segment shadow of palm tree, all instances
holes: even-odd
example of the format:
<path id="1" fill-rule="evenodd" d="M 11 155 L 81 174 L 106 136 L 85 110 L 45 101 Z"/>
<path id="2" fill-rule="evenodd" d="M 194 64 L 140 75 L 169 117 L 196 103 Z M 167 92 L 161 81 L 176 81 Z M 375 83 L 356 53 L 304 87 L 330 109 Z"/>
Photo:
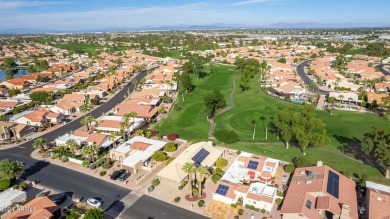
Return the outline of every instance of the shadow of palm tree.
<path id="1" fill-rule="evenodd" d="M 26 180 L 29 176 L 33 175 L 38 172 L 40 171 L 49 165 L 49 163 L 44 161 L 37 161 L 32 165 L 25 169 L 23 174 L 22 174 L 20 178 Z"/>

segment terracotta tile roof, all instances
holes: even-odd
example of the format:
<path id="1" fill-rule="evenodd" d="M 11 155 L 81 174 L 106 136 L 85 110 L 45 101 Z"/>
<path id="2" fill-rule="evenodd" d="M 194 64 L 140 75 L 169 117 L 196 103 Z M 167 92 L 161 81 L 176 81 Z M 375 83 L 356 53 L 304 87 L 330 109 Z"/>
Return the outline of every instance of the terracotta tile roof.
<path id="1" fill-rule="evenodd" d="M 141 142 L 133 142 L 130 148 L 135 149 L 133 150 L 138 150 L 145 151 L 148 146 L 152 145 L 147 143 Z"/>
<path id="2" fill-rule="evenodd" d="M 349 217 L 358 219 L 357 208 L 357 201 L 355 187 L 355 182 L 335 171 L 327 166 L 312 166 L 314 167 L 297 168 L 294 173 L 281 209 L 281 214 L 301 214 L 309 218 L 324 218 L 324 215 L 318 213 L 316 209 L 317 204 L 316 201 L 320 201 L 319 206 L 324 207 L 325 198 L 316 199 L 318 197 L 328 197 L 329 201 L 329 205 L 326 210 L 331 212 L 337 215 L 341 215 L 343 207 L 349 206 Z M 328 177 L 330 171 L 339 176 L 339 193 L 337 198 L 327 192 Z M 308 200 L 311 202 L 311 208 L 305 207 Z M 308 175 L 309 171 L 315 174 L 315 178 Z"/>
<path id="3" fill-rule="evenodd" d="M 369 218 L 387 219 L 390 218 L 390 193 L 389 193 L 382 191 L 376 189 L 368 188 L 368 192 L 367 197 L 369 201 L 368 206 L 368 213 Z"/>
<path id="4" fill-rule="evenodd" d="M 6 101 L 0 100 L 0 107 L 5 108 L 14 108 L 17 104 L 18 106 L 18 101 Z"/>
<path id="5" fill-rule="evenodd" d="M 78 129 L 74 131 L 73 134 L 75 136 L 83 137 L 87 137 L 88 136 L 90 132 L 89 131 L 81 130 L 82 129 Z"/>
<path id="6" fill-rule="evenodd" d="M 250 192 L 246 195 L 247 198 L 258 201 L 262 201 L 266 202 L 271 203 L 273 202 L 273 198 L 271 197 L 269 197 L 257 194 Z"/>
<path id="7" fill-rule="evenodd" d="M 126 101 L 116 107 L 117 111 L 118 110 L 116 114 L 118 116 L 122 116 L 127 113 L 129 113 L 133 111 L 137 113 L 137 116 L 134 117 L 138 118 L 145 118 L 149 119 L 156 115 L 158 111 L 159 107 L 155 107 L 148 105 L 139 105 L 136 103 L 132 101 Z"/>
<path id="8" fill-rule="evenodd" d="M 246 194 L 250 188 L 250 186 L 246 185 L 237 185 L 234 190 L 238 192 L 244 193 Z"/>
<path id="9" fill-rule="evenodd" d="M 245 168 L 249 168 L 248 167 L 250 161 L 258 162 L 258 165 L 255 171 L 260 172 L 262 171 L 265 161 L 267 158 L 268 157 L 258 156 L 252 156 L 248 158 L 247 158 L 244 166 Z"/>
<path id="10" fill-rule="evenodd" d="M 323 210 L 328 209 L 329 207 L 329 197 L 327 196 L 319 196 L 317 197 L 316 206 L 315 205 L 316 209 Z"/>
<path id="11" fill-rule="evenodd" d="M 94 133 L 92 133 L 92 134 L 88 136 L 89 137 L 85 140 L 88 144 L 90 142 L 95 144 L 99 147 L 108 136 L 104 134 Z"/>
<path id="12" fill-rule="evenodd" d="M 111 120 L 104 120 L 100 123 L 99 123 L 98 127 L 113 128 L 115 128 L 120 129 L 121 127 L 120 123 L 123 121 Z M 129 126 L 133 123 L 131 122 L 130 121 L 128 126 Z"/>
<path id="13" fill-rule="evenodd" d="M 53 92 L 58 90 L 58 89 L 54 87 L 39 87 L 41 88 L 36 88 L 30 91 L 33 92 L 31 93 L 40 91 Z"/>
<path id="14" fill-rule="evenodd" d="M 61 102 L 66 101 L 80 102 L 84 102 L 86 98 L 86 95 L 82 94 L 65 94 L 61 100 Z"/>
<path id="15" fill-rule="evenodd" d="M 3 219 L 41 219 L 45 217 L 49 218 L 53 216 L 53 213 L 59 209 L 59 207 L 51 201 L 48 197 L 44 196 L 42 197 L 38 197 L 23 205 L 24 209 L 27 209 L 24 211 L 22 207 L 21 209 L 23 210 L 18 210 L 4 216 Z M 31 211 L 30 209 L 35 209 L 35 211 Z"/>
<path id="16" fill-rule="evenodd" d="M 236 195 L 234 192 L 234 189 L 236 185 L 232 183 L 223 181 L 218 181 L 213 190 L 214 192 L 215 193 L 218 188 L 219 185 L 224 185 L 228 187 L 227 193 L 226 193 L 225 197 L 227 197 L 231 199 L 235 199 Z"/>
<path id="17" fill-rule="evenodd" d="M 368 103 L 372 103 L 375 99 L 376 100 L 378 104 L 383 103 L 383 98 L 389 97 L 389 94 L 379 94 L 371 92 L 368 92 L 367 95 L 367 101 Z"/>
<path id="18" fill-rule="evenodd" d="M 11 79 L 5 81 L 13 85 L 18 86 L 22 86 L 28 84 L 28 82 L 26 80 L 18 78 L 15 78 Z"/>

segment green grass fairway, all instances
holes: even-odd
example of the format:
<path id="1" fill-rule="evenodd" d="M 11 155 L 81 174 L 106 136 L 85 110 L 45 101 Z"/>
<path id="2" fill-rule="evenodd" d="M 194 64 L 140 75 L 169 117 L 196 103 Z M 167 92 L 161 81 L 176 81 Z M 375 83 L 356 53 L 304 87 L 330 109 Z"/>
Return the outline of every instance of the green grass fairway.
<path id="1" fill-rule="evenodd" d="M 179 134 L 180 138 L 182 138 L 194 141 L 206 140 L 208 139 L 209 123 L 207 119 L 205 107 L 203 100 L 203 96 L 214 89 L 220 90 L 226 98 L 228 104 L 230 104 L 228 97 L 231 90 L 233 77 L 238 72 L 234 71 L 228 71 L 227 69 L 231 69 L 234 67 L 228 67 L 220 65 L 212 65 L 211 70 L 211 74 L 204 78 L 198 79 L 195 77 L 192 78 L 193 83 L 196 87 L 192 93 L 186 94 L 184 95 L 185 101 L 182 100 L 182 96 L 179 96 L 177 104 L 183 108 L 179 111 L 172 110 L 169 116 L 158 124 L 155 128 L 164 134 L 168 134 L 172 132 Z"/>

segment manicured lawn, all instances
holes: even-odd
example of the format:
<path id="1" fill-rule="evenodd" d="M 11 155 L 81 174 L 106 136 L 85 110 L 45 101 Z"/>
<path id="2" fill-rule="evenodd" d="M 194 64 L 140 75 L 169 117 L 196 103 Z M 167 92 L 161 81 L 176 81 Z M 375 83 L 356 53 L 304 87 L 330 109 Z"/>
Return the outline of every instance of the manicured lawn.
<path id="1" fill-rule="evenodd" d="M 182 100 L 182 96 L 179 95 L 177 104 L 183 109 L 179 111 L 172 110 L 169 116 L 159 123 L 155 128 L 164 134 L 168 134 L 172 132 L 179 134 L 180 138 L 182 138 L 194 141 L 206 140 L 208 139 L 209 123 L 207 119 L 203 97 L 206 93 L 216 89 L 220 90 L 226 98 L 228 104 L 230 104 L 228 98 L 232 85 L 232 80 L 236 72 L 232 67 L 217 65 L 212 65 L 210 74 L 204 78 L 198 80 L 194 76 L 192 82 L 196 86 L 195 90 L 191 93 L 184 95 L 185 101 Z"/>
<path id="2" fill-rule="evenodd" d="M 316 164 L 318 160 L 322 160 L 324 164 L 344 173 L 344 174 L 352 176 L 354 174 L 358 174 L 361 178 L 362 174 L 367 175 L 368 179 L 390 185 L 390 180 L 386 180 L 382 174 L 376 168 L 356 162 L 332 153 L 320 150 L 317 148 L 307 148 L 307 154 L 304 158 L 310 161 L 311 163 Z M 301 156 L 301 150 L 295 147 L 291 147 L 287 150 L 283 145 L 259 145 L 237 144 L 224 144 L 218 143 L 218 145 L 233 149 L 245 151 L 256 154 L 260 154 L 266 156 L 290 162 L 292 158 Z"/>

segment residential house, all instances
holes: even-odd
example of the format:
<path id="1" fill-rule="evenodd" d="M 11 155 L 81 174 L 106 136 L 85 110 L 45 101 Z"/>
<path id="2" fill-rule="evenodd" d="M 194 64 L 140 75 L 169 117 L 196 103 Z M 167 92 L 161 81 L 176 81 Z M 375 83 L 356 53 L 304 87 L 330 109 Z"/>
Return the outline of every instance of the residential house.
<path id="1" fill-rule="evenodd" d="M 288 190 L 281 209 L 281 214 L 282 218 L 300 218 L 321 219 L 325 218 L 354 219 L 358 219 L 357 199 L 355 187 L 355 182 L 327 166 L 322 164 L 319 160 L 317 166 L 296 168 L 289 184 Z"/>
<path id="2" fill-rule="evenodd" d="M 367 214 L 369 219 L 385 219 L 390 218 L 390 186 L 387 186 L 372 182 L 368 181 L 366 181 L 366 186 L 367 190 L 366 195 L 366 203 L 368 207 L 367 210 Z"/>
<path id="3" fill-rule="evenodd" d="M 105 134 L 93 133 L 88 136 L 88 138 L 84 141 L 88 144 L 95 144 L 97 147 L 106 148 L 110 147 L 113 143 L 114 142 L 110 140 L 109 135 Z"/>
<path id="4" fill-rule="evenodd" d="M 72 139 L 76 141 L 76 142 L 79 146 L 87 144 L 86 143 L 86 141 L 91 132 L 87 131 L 84 131 L 81 127 L 81 129 L 76 130 L 71 133 L 68 133 L 58 137 L 58 138 L 55 139 L 56 146 L 59 146 L 66 145 L 66 142 L 70 139 Z"/>
<path id="5" fill-rule="evenodd" d="M 198 166 L 211 167 L 215 164 L 216 160 L 222 155 L 222 151 L 218 150 L 217 148 L 213 146 L 213 143 L 209 141 L 210 142 L 202 142 L 196 143 L 192 145 L 187 148 L 169 164 L 157 174 L 157 178 L 158 177 L 162 183 L 163 182 L 170 184 L 175 187 L 179 186 L 183 180 L 188 179 L 188 175 L 182 170 L 182 166 L 186 163 L 189 162 L 193 163 Z"/>
<path id="6" fill-rule="evenodd" d="M 60 113 L 56 113 L 42 109 L 37 109 L 39 110 L 30 111 L 26 111 L 26 113 L 20 117 L 16 119 L 16 122 L 22 124 L 37 126 L 40 126 L 48 122 L 49 123 L 57 123 L 63 121 L 65 118 L 64 114 Z"/>
<path id="7" fill-rule="evenodd" d="M 5 213 L 6 213 L 5 209 L 8 209 L 12 207 L 17 204 L 19 204 L 27 199 L 26 192 L 18 190 L 19 189 L 16 189 L 10 188 L 0 193 L 0 209 L 2 209 L 2 211 L 0 211 L 0 218 L 4 212 Z"/>
<path id="8" fill-rule="evenodd" d="M 155 118 L 158 114 L 159 107 L 158 107 L 151 105 L 140 105 L 136 102 L 131 100 L 123 102 L 115 107 L 115 115 L 118 116 L 123 116 L 123 115 L 134 111 L 135 112 L 137 113 L 136 118 L 141 118 L 145 120 L 149 120 Z"/>
<path id="9" fill-rule="evenodd" d="M 112 160 L 119 161 L 122 167 L 136 174 L 141 169 L 149 171 L 153 169 L 148 165 L 152 155 L 157 151 L 162 150 L 166 142 L 142 137 L 136 136 L 115 148 L 110 150 L 109 155 Z"/>
<path id="10" fill-rule="evenodd" d="M 21 90 L 28 87 L 30 84 L 29 82 L 23 79 L 18 78 L 15 78 L 11 79 L 1 82 L 0 85 L 4 85 L 5 86 L 9 89 L 17 89 Z"/>
<path id="11" fill-rule="evenodd" d="M 3 88 L 4 87 L 0 87 L 0 96 L 6 96 L 4 95 L 8 94 L 9 90 L 7 87 Z"/>
<path id="12" fill-rule="evenodd" d="M 41 196 L 43 197 L 38 197 L 28 202 L 22 206 L 21 206 L 16 210 L 2 217 L 2 219 L 20 219 L 24 218 L 33 219 L 41 219 L 46 218 L 51 219 L 60 218 L 61 214 L 61 209 L 47 197 L 45 196 Z"/>

